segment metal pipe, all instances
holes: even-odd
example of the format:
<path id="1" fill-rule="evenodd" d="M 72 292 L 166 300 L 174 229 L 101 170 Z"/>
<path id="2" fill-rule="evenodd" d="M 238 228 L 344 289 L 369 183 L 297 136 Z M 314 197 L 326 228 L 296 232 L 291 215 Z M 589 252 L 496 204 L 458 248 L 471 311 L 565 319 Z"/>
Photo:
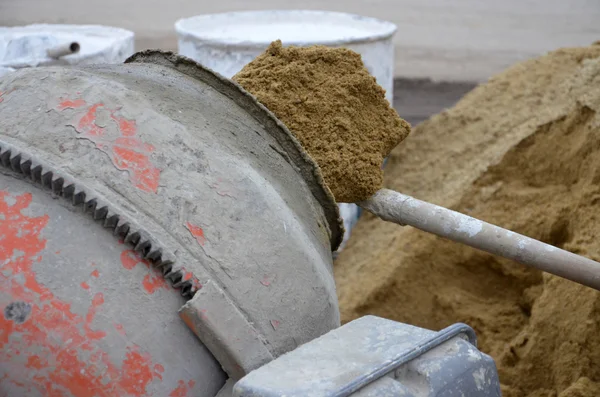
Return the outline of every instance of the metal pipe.
<path id="1" fill-rule="evenodd" d="M 465 215 L 388 189 L 381 189 L 373 197 L 357 204 L 384 220 L 402 225 L 409 225 L 424 231 L 497 255 L 514 260 L 518 262 L 570 280 L 600 291 L 600 263 L 539 241 Z"/>
<path id="2" fill-rule="evenodd" d="M 61 58 L 61 57 L 79 52 L 80 48 L 80 44 L 77 42 L 69 42 L 71 43 L 66 43 L 46 50 L 48 57 L 55 59 Z"/>

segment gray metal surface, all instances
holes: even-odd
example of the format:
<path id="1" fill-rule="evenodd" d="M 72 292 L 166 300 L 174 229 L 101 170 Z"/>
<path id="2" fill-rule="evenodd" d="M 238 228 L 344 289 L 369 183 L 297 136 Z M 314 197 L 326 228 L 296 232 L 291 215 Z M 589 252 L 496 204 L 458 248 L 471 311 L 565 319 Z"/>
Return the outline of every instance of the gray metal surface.
<path id="1" fill-rule="evenodd" d="M 163 285 L 149 267 L 154 265 L 187 299 L 208 284 L 202 296 L 205 306 L 196 312 L 205 332 L 196 333 L 209 351 L 219 351 L 223 346 L 236 348 L 236 339 L 214 341 L 227 322 L 219 308 L 210 314 L 204 311 L 227 306 L 253 328 L 270 356 L 275 357 L 340 325 L 330 256 L 343 236 L 335 203 L 317 168 L 286 128 L 269 112 L 235 84 L 186 59 L 169 54 L 150 52 L 137 55 L 126 64 L 66 68 L 58 67 L 19 70 L 0 80 L 0 143 L 3 168 L 2 187 L 8 210 L 16 197 L 32 197 L 32 204 L 44 199 L 44 214 L 49 220 L 42 233 L 45 246 L 58 247 L 53 254 L 35 255 L 25 275 L 18 248 L 0 240 L 0 253 L 8 255 L 2 263 L 0 302 L 10 333 L 1 353 L 2 370 L 10 377 L 0 377 L 0 391 L 9 390 L 15 395 L 38 395 L 33 391 L 13 391 L 37 374 L 53 385 L 52 363 L 26 368 L 24 363 L 7 356 L 15 346 L 23 358 L 34 357 L 45 342 L 43 334 L 23 340 L 29 326 L 44 327 L 43 309 L 48 305 L 36 284 L 62 299 L 55 304 L 96 321 L 72 323 L 79 339 L 69 338 L 66 333 L 50 334 L 52 350 L 46 355 L 53 360 L 63 346 L 82 366 L 81 379 L 87 387 L 63 391 L 65 396 L 77 396 L 107 380 L 96 374 L 127 364 L 123 360 L 90 362 L 86 347 L 93 341 L 100 357 L 123 354 L 123 348 L 113 341 L 120 339 L 165 362 L 151 369 L 143 388 L 117 390 L 121 396 L 167 395 L 173 391 L 162 385 L 180 385 L 190 395 L 214 395 L 225 379 L 213 358 L 190 331 L 172 318 L 186 301 L 169 289 L 158 295 Z M 32 310 L 24 325 L 17 324 L 13 303 L 16 298 Z M 87 262 L 93 262 L 102 280 L 93 286 L 78 272 L 90 273 Z M 112 319 L 133 310 L 135 314 L 115 327 Z M 94 306 L 95 293 L 103 293 L 102 311 Z M 252 367 L 253 355 L 233 355 Z M 74 205 L 72 217 L 61 213 L 65 204 Z M 129 270 L 140 268 L 150 273 L 136 273 Z M 72 230 L 76 237 L 64 235 L 64 230 Z M 173 374 L 190 376 L 188 381 Z M 177 336 L 184 331 L 189 340 Z M 103 241 L 113 242 L 109 249 Z M 22 340 L 34 341 L 20 346 Z"/>
<path id="2" fill-rule="evenodd" d="M 0 259 L 0 328 L 7 339 L 0 342 L 0 396 L 43 397 L 52 394 L 63 396 L 125 396 L 168 395 L 178 390 L 188 391 L 199 396 L 214 396 L 226 378 L 219 364 L 176 314 L 186 300 L 164 280 L 161 270 L 150 268 L 130 246 L 123 244 L 90 213 L 84 213 L 82 201 L 75 207 L 72 200 L 58 199 L 39 184 L 31 183 L 30 177 L 0 167 Z M 15 310 L 10 316 L 7 307 L 24 308 L 28 310 Z M 19 318 L 13 314 L 20 311 L 23 315 Z"/>
<path id="3" fill-rule="evenodd" d="M 463 324 L 456 324 L 439 332 L 435 332 L 372 316 L 366 316 L 343 326 L 281 357 L 250 373 L 234 386 L 234 397 L 282 396 L 325 397 L 359 396 L 363 397 L 400 396 L 442 396 L 446 397 L 471 396 L 500 397 L 500 390 L 496 367 L 492 358 L 477 350 L 475 336 L 471 328 Z"/>

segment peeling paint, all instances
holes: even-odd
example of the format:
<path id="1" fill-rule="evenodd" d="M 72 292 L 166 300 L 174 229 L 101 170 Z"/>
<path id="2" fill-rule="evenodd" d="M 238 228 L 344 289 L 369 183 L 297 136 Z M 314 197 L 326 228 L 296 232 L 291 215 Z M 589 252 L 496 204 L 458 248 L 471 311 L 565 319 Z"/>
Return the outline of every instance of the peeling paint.
<path id="1" fill-rule="evenodd" d="M 153 268 L 149 262 L 145 260 L 136 252 L 130 249 L 126 249 L 121 254 L 121 262 L 123 267 L 128 270 L 132 270 L 136 266 L 141 263 L 148 269 L 148 273 L 144 277 L 142 281 L 142 287 L 148 294 L 152 294 L 161 289 L 170 289 L 169 285 L 158 270 Z"/>
<path id="2" fill-rule="evenodd" d="M 206 241 L 204 234 L 204 232 L 202 228 L 193 224 L 187 221 L 186 226 L 188 230 L 196 240 L 201 246 L 204 246 Z"/>
<path id="3" fill-rule="evenodd" d="M 174 389 L 169 395 L 169 397 L 191 397 L 191 395 L 187 392 L 191 392 L 193 388 L 195 385 L 195 381 L 191 380 L 186 383 L 184 380 L 180 380 L 179 379 L 177 388 Z"/>
<path id="4" fill-rule="evenodd" d="M 158 188 L 160 176 L 160 170 L 151 163 L 150 156 L 155 150 L 154 146 L 144 143 L 140 138 L 136 137 L 137 127 L 135 120 L 130 120 L 118 115 L 120 108 L 107 109 L 103 103 L 96 103 L 88 106 L 87 101 L 80 99 L 62 99 L 55 109 L 62 111 L 66 109 L 86 110 L 82 116 L 79 112 L 78 119 L 73 125 L 82 138 L 86 138 L 96 144 L 97 148 L 109 155 L 114 166 L 119 170 L 128 171 L 131 183 L 142 191 L 156 193 Z M 118 136 L 101 119 L 101 111 L 108 112 L 111 120 L 115 123 Z"/>
<path id="5" fill-rule="evenodd" d="M 38 282 L 33 265 L 42 259 L 40 255 L 46 247 L 46 240 L 40 236 L 49 221 L 49 215 L 30 217 L 22 213 L 32 201 L 31 193 L 14 196 L 5 191 L 0 191 L 0 212 L 10 221 L 0 223 L 0 295 L 3 312 L 10 302 L 23 302 L 31 308 L 29 315 L 20 323 L 12 316 L 0 316 L 0 362 L 11 362 L 11 367 L 4 368 L 5 376 L 0 381 L 0 386 L 6 382 L 21 387 L 23 393 L 32 393 L 50 396 L 65 396 L 86 397 L 92 394 L 99 397 L 124 396 L 142 397 L 148 395 L 147 388 L 153 382 L 161 381 L 162 377 L 157 375 L 152 369 L 157 365 L 148 354 L 143 352 L 135 345 L 130 345 L 126 348 L 125 359 L 120 363 L 112 362 L 107 352 L 103 350 L 100 343 L 106 336 L 106 331 L 93 329 L 93 321 L 104 303 L 104 295 L 99 291 L 92 296 L 87 313 L 82 316 L 72 311 L 70 303 L 60 300 L 44 285 Z M 22 379 L 25 375 L 28 379 L 25 385 L 11 378 Z M 14 250 L 22 251 L 23 255 L 14 258 Z M 22 355 L 25 361 L 10 359 Z"/>

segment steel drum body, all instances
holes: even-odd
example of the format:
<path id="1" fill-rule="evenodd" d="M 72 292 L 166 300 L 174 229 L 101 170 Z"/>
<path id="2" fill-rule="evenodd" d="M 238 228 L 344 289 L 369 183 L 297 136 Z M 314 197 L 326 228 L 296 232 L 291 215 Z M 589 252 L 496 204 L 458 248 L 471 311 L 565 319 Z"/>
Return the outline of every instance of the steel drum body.
<path id="1" fill-rule="evenodd" d="M 136 54 L 124 65 L 37 68 L 17 71 L 0 80 L 0 396 L 215 396 L 229 375 L 236 377 L 340 325 L 332 269 L 331 253 L 343 237 L 336 206 L 316 166 L 285 127 L 241 87 L 184 58 L 167 53 L 149 52 Z M 197 323 L 183 322 L 177 311 L 193 296 Z M 235 348 L 241 339 L 249 339 L 257 349 Z"/>

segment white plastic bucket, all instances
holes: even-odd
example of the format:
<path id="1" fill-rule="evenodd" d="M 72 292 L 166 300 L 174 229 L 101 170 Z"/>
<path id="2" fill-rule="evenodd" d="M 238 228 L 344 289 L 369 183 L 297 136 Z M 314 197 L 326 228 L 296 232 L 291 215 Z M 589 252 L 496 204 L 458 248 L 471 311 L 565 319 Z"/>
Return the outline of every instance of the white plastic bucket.
<path id="1" fill-rule="evenodd" d="M 45 66 L 55 64 L 84 64 L 107 63 L 121 63 L 134 53 L 134 33 L 124 29 L 108 26 L 88 25 L 33 24 L 25 26 L 4 28 L 0 28 L 0 67 L 17 69 L 27 67 Z M 79 43 L 79 51 L 59 58 L 48 57 L 47 50 L 73 42 Z"/>
<path id="2" fill-rule="evenodd" d="M 178 52 L 196 61 L 226 77 L 230 78 L 266 49 L 271 42 L 280 39 L 284 45 L 295 45 L 299 46 L 320 45 L 349 48 L 361 54 L 363 62 L 369 71 L 386 91 L 386 97 L 391 104 L 393 100 L 394 50 L 392 38 L 397 29 L 393 23 L 368 17 L 344 13 L 306 10 L 274 10 L 270 11 L 249 11 L 201 15 L 178 20 L 175 25 L 178 37 Z M 340 210 L 346 231 L 341 248 L 345 245 L 360 214 L 359 207 L 353 204 L 340 204 Z"/>

